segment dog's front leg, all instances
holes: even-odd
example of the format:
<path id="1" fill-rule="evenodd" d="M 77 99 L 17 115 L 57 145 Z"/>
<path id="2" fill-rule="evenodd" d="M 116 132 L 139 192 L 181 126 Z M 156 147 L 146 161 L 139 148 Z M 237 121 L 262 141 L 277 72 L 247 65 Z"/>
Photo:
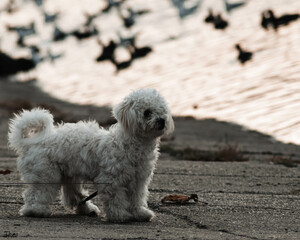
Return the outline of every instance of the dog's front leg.
<path id="1" fill-rule="evenodd" d="M 145 177 L 147 176 L 137 176 L 136 180 L 134 183 L 130 184 L 130 192 L 129 190 L 131 197 L 131 211 L 134 216 L 135 220 L 140 221 L 149 221 L 155 216 L 154 212 L 149 209 L 148 208 L 147 200 L 149 194 L 148 187 L 151 177 L 151 176 Z"/>
<path id="2" fill-rule="evenodd" d="M 130 202 L 127 195 L 127 188 L 123 187 L 110 187 L 105 187 L 105 191 L 102 190 L 101 193 L 104 205 L 104 208 L 106 215 L 107 220 L 111 222 L 128 222 L 133 220 L 134 219 L 133 215 L 129 212 L 130 204 Z"/>

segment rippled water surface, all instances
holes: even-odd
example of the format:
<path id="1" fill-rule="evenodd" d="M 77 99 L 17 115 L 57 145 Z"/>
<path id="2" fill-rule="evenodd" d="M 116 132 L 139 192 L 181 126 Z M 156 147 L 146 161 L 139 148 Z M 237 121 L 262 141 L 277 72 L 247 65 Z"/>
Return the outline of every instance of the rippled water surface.
<path id="1" fill-rule="evenodd" d="M 182 20 L 178 17 L 178 13 L 170 0 L 127 0 L 124 6 L 130 6 L 136 9 L 149 9 L 151 13 L 138 17 L 135 25 L 129 30 L 124 29 L 116 10 L 100 15 L 94 22 L 100 32 L 98 38 L 106 43 L 111 39 L 118 39 L 118 32 L 125 36 L 138 33 L 137 42 L 138 46 L 151 45 L 154 51 L 146 57 L 135 61 L 131 67 L 116 73 L 115 67 L 109 62 L 97 63 L 94 59 L 102 52 L 95 37 L 80 42 L 72 36 L 61 42 L 54 43 L 48 41 L 52 37 L 53 24 L 44 24 L 40 11 L 33 3 L 28 2 L 16 13 L 9 15 L 5 13 L 0 13 L 0 23 L 25 24 L 33 20 L 37 22 L 38 36 L 31 36 L 25 40 L 29 43 L 39 43 L 43 54 L 49 47 L 55 53 L 64 53 L 63 57 L 52 63 L 45 61 L 39 65 L 34 73 L 42 89 L 58 98 L 81 104 L 112 105 L 118 103 L 122 97 L 133 89 L 144 87 L 152 87 L 158 89 L 166 98 L 174 115 L 191 115 L 197 118 L 216 118 L 220 120 L 231 121 L 274 136 L 278 139 L 287 142 L 300 143 L 300 33 L 300 20 L 282 28 L 277 31 L 266 31 L 260 27 L 261 11 L 272 8 L 277 15 L 300 12 L 300 0 L 248 0 L 247 4 L 229 14 L 225 13 L 222 0 L 204 0 L 196 13 Z M 61 15 L 57 23 L 64 31 L 71 31 L 85 22 L 84 13 L 95 13 L 105 6 L 105 1 L 97 0 L 47 0 L 43 7 L 49 12 L 60 11 Z M 1 24 L 0 31 L 2 36 L 1 48 L 16 56 L 24 56 L 30 52 L 15 47 L 16 35 L 5 31 L 5 24 Z M 229 27 L 224 31 L 216 30 L 211 26 L 203 22 L 209 7 L 222 12 L 225 19 L 229 20 Z M 253 59 L 242 66 L 236 59 L 237 53 L 234 46 L 238 42 L 245 48 L 254 52 Z M 120 59 L 127 59 L 122 48 L 117 53 Z M 191 6 L 198 1 L 190 1 Z"/>

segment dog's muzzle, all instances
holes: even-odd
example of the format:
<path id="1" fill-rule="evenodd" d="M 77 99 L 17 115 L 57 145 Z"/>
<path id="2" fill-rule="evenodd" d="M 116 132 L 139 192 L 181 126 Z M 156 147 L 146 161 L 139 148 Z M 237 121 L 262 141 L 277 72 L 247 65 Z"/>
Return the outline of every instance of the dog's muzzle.
<path id="1" fill-rule="evenodd" d="M 165 127 L 165 120 L 163 118 L 159 118 L 156 122 L 157 130 L 163 130 Z"/>

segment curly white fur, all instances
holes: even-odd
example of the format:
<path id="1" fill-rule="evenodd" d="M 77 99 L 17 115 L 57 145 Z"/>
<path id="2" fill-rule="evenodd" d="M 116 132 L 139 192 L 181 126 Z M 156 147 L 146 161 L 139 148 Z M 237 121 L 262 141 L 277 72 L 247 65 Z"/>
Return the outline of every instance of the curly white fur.
<path id="1" fill-rule="evenodd" d="M 69 207 L 75 207 L 78 214 L 88 215 L 92 212 L 99 214 L 99 209 L 90 200 L 82 205 L 78 205 L 88 194 L 81 184 L 88 180 L 93 181 L 104 204 L 104 209 L 107 219 L 114 222 L 137 221 L 150 221 L 155 214 L 147 207 L 148 187 L 151 180 L 159 153 L 158 148 L 160 138 L 163 134 L 172 132 L 174 128 L 173 121 L 166 103 L 162 96 L 155 89 L 140 89 L 132 93 L 113 109 L 113 113 L 118 122 L 107 130 L 100 128 L 95 121 L 62 124 L 57 126 L 53 126 L 53 117 L 47 110 L 39 109 L 34 109 L 30 111 L 24 111 L 11 120 L 9 126 L 9 146 L 19 154 L 18 163 L 18 168 L 22 176 L 23 181 L 29 184 L 23 195 L 25 203 L 20 211 L 21 215 L 41 217 L 51 216 L 50 202 L 54 201 L 61 187 L 62 190 L 62 202 Z"/>

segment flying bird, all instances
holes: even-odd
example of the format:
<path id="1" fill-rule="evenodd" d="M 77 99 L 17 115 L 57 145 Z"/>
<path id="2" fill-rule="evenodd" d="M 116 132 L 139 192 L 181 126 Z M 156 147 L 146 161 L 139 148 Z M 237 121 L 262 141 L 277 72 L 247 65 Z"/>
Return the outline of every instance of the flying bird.
<path id="1" fill-rule="evenodd" d="M 251 52 L 246 51 L 241 48 L 240 44 L 236 44 L 235 47 L 238 51 L 238 60 L 239 60 L 241 64 L 243 64 L 248 61 L 251 60 L 251 59 L 253 55 L 253 53 Z"/>
<path id="2" fill-rule="evenodd" d="M 264 29 L 268 29 L 269 26 L 273 27 L 274 31 L 278 29 L 278 27 L 287 25 L 294 21 L 298 20 L 300 18 L 300 14 L 285 14 L 277 18 L 272 10 L 267 10 L 262 13 L 262 16 L 261 25 Z"/>
<path id="3" fill-rule="evenodd" d="M 115 1 L 117 0 L 105 0 L 107 1 L 107 5 L 106 6 L 102 11 L 102 12 L 106 13 L 110 11 L 113 7 L 119 8 L 121 5 L 125 0 Z"/>
<path id="4" fill-rule="evenodd" d="M 208 14 L 204 20 L 206 23 L 213 23 L 215 18 L 215 16 L 213 14 L 212 8 L 211 10 L 210 8 Z"/>
<path id="5" fill-rule="evenodd" d="M 226 8 L 227 13 L 229 13 L 234 10 L 245 5 L 248 2 L 245 0 L 246 1 L 236 2 L 231 3 L 227 1 L 229 0 L 224 0 L 225 6 L 225 10 Z"/>
<path id="6" fill-rule="evenodd" d="M 76 30 L 69 34 L 75 36 L 78 40 L 82 40 L 90 37 L 98 35 L 99 32 L 98 31 L 96 27 L 94 26 L 84 26 L 83 28 Z"/>
<path id="7" fill-rule="evenodd" d="M 144 57 L 150 53 L 151 51 L 152 53 L 152 48 L 148 46 L 143 47 L 139 47 L 133 46 L 132 54 L 132 58 L 135 59 Z"/>
<path id="8" fill-rule="evenodd" d="M 56 21 L 59 15 L 59 13 L 49 14 L 44 11 L 43 13 L 44 15 L 44 22 L 47 23 L 51 23 Z"/>
<path id="9" fill-rule="evenodd" d="M 24 72 L 28 71 L 32 69 L 36 66 L 33 60 L 28 58 L 14 58 L 5 53 L 1 51 L 0 52 L 0 77 L 5 77 L 16 74 L 20 72 Z"/>
<path id="10" fill-rule="evenodd" d="M 97 62 L 108 60 L 110 60 L 114 59 L 114 52 L 117 47 L 117 45 L 112 39 L 107 46 L 103 46 L 103 44 L 100 42 L 98 43 L 100 43 L 103 47 L 101 55 L 98 57 L 96 59 Z"/>
<path id="11" fill-rule="evenodd" d="M 215 28 L 215 29 L 219 29 L 223 30 L 228 27 L 228 22 L 222 18 L 221 14 L 218 14 L 214 19 L 213 23 Z"/>
<path id="12" fill-rule="evenodd" d="M 64 32 L 61 30 L 56 26 L 55 27 L 53 35 L 53 41 L 61 41 L 65 39 L 65 38 L 69 36 L 69 33 Z"/>
<path id="13" fill-rule="evenodd" d="M 47 51 L 47 59 L 49 59 L 51 63 L 55 62 L 55 60 L 60 58 L 64 55 L 62 54 L 58 54 L 54 55 L 49 48 Z"/>
<path id="14" fill-rule="evenodd" d="M 119 71 L 127 68 L 130 67 L 133 61 L 132 57 L 131 57 L 127 60 L 122 62 L 118 62 L 114 59 L 116 58 L 112 58 L 111 60 L 113 64 L 114 64 L 116 68 L 116 72 L 120 72 Z"/>
<path id="15" fill-rule="evenodd" d="M 28 26 L 7 26 L 7 30 L 9 31 L 13 31 L 18 32 L 16 33 L 20 36 L 18 37 L 25 37 L 31 35 L 36 34 L 35 25 L 35 23 L 33 22 Z"/>
<path id="16" fill-rule="evenodd" d="M 194 5 L 190 7 L 186 7 L 184 1 L 185 0 L 171 0 L 174 6 L 177 8 L 180 19 L 183 19 L 190 15 L 194 14 L 199 8 L 202 2 L 202 0 L 198 0 Z"/>

